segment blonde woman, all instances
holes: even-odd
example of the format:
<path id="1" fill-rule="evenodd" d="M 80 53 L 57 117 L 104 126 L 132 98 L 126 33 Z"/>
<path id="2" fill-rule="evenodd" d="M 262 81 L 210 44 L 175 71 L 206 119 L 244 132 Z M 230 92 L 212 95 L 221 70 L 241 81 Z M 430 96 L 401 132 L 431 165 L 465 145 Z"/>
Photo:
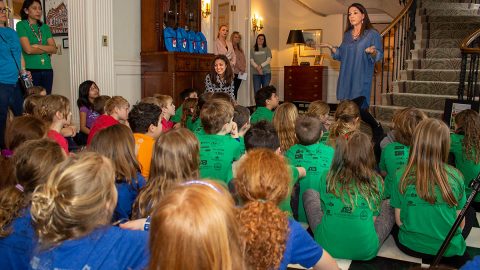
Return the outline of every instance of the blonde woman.
<path id="1" fill-rule="evenodd" d="M 237 93 L 243 79 L 239 79 L 238 76 L 244 74 L 246 71 L 246 58 L 243 50 L 240 45 L 242 37 L 238 31 L 234 31 L 231 35 L 231 40 L 234 50 L 236 58 L 236 62 L 233 66 L 234 78 L 234 92 L 235 100 L 237 97 Z"/>
<path id="2" fill-rule="evenodd" d="M 277 107 L 273 119 L 273 123 L 278 135 L 280 142 L 280 148 L 283 153 L 287 151 L 291 146 L 295 145 L 298 141 L 295 131 L 295 123 L 297 119 L 298 115 L 298 111 L 295 105 L 289 102 L 286 102 Z"/>
<path id="3" fill-rule="evenodd" d="M 110 269 L 145 268 L 149 258 L 147 248 L 148 234 L 141 231 L 128 231 L 109 225 L 117 200 L 117 192 L 114 184 L 115 170 L 110 160 L 100 154 L 85 152 L 69 158 L 57 166 L 51 173 L 46 183 L 38 187 L 33 194 L 31 212 L 35 230 L 39 238 L 39 246 L 31 262 L 31 269 Z"/>
<path id="4" fill-rule="evenodd" d="M 238 223 L 235 215 L 236 211 L 233 201 L 227 190 L 214 181 L 191 181 L 179 185 L 162 199 L 152 218 L 150 240 L 151 260 L 148 270 L 175 269 L 185 269 L 198 270 L 202 269 L 217 270 L 241 270 L 246 269 L 240 239 Z"/>
<path id="5" fill-rule="evenodd" d="M 413 133 L 410 155 L 407 165 L 396 171 L 391 198 L 391 204 L 395 209 L 395 217 L 399 230 L 394 231 L 393 235 L 398 248 L 408 255 L 421 258 L 427 261 L 432 260 L 455 221 L 459 212 L 465 204 L 466 200 L 464 178 L 460 172 L 446 163 L 450 146 L 450 135 L 449 128 L 441 120 L 429 118 L 420 122 Z M 442 263 L 458 268 L 467 262 L 469 258 L 466 248 L 465 240 L 466 236 L 462 236 L 464 220 L 455 233 L 443 258 Z"/>
<path id="6" fill-rule="evenodd" d="M 228 40 L 229 29 L 227 25 L 221 25 L 219 28 L 216 40 L 215 39 L 214 54 L 217 55 L 222 55 L 226 56 L 232 67 L 236 65 L 236 56 L 232 42 Z"/>
<path id="7" fill-rule="evenodd" d="M 287 214 L 278 208 L 278 204 L 286 198 L 289 189 L 290 175 L 289 168 L 284 158 L 267 149 L 255 149 L 249 151 L 244 158 L 240 160 L 236 173 L 235 188 L 243 204 L 237 216 L 241 226 L 240 232 L 246 243 L 246 261 L 252 269 L 287 269 L 287 264 L 299 264 L 307 268 L 312 267 L 316 270 L 327 269 L 338 269 L 337 265 L 330 255 L 318 245 L 313 240 L 297 221 L 288 218 Z"/>

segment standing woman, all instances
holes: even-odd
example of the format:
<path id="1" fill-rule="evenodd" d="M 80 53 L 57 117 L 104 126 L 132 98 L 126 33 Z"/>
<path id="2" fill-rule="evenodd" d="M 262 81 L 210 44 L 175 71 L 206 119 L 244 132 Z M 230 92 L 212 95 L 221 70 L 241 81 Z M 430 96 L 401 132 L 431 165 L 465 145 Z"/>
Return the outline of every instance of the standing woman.
<path id="1" fill-rule="evenodd" d="M 0 0 L 0 83 L 0 149 L 5 147 L 4 142 L 4 136 L 9 106 L 17 117 L 22 114 L 22 105 L 23 101 L 21 91 L 17 85 L 19 72 L 19 68 L 23 70 L 25 65 L 21 56 L 21 49 L 20 42 L 17 35 L 13 29 L 7 27 L 8 17 L 7 15 L 9 11 L 6 7 L 4 0 Z"/>
<path id="2" fill-rule="evenodd" d="M 264 34 L 259 34 L 256 39 L 256 44 L 255 42 L 254 49 L 250 55 L 250 62 L 254 69 L 252 69 L 254 92 L 255 93 L 261 88 L 270 85 L 271 77 L 271 69 L 270 64 L 272 56 L 271 50 L 267 47 L 267 43 L 266 38 Z"/>
<path id="3" fill-rule="evenodd" d="M 234 94 L 235 98 L 237 98 L 238 90 L 241 84 L 242 80 L 238 78 L 238 76 L 245 73 L 246 71 L 246 60 L 244 52 L 242 48 L 240 47 L 241 37 L 240 33 L 238 31 L 234 31 L 231 36 L 231 42 L 232 42 L 236 58 L 236 63 L 233 67 L 234 77 Z"/>
<path id="4" fill-rule="evenodd" d="M 51 33 L 49 26 L 40 21 L 42 14 L 42 8 L 40 0 L 25 0 L 20 13 L 21 15 L 22 21 L 18 22 L 16 26 L 17 31 L 22 47 L 27 69 L 31 72 L 34 84 L 46 88 L 48 96 L 52 92 L 53 76 L 53 72 L 51 62 L 50 55 L 57 53 L 57 48 Z"/>
<path id="5" fill-rule="evenodd" d="M 229 61 L 225 55 L 217 55 L 212 62 L 211 68 L 210 72 L 206 75 L 205 82 L 205 86 L 206 92 L 223 92 L 229 95 L 235 101 L 234 90 L 234 81 L 233 70 Z"/>
<path id="6" fill-rule="evenodd" d="M 216 55 L 225 55 L 230 62 L 231 66 L 235 66 L 236 64 L 236 57 L 232 43 L 228 39 L 227 41 L 229 30 L 229 29 L 227 25 L 222 25 L 219 27 L 219 31 L 217 35 L 217 39 L 215 40 L 214 53 Z"/>
<path id="7" fill-rule="evenodd" d="M 360 118 L 372 128 L 373 137 L 377 146 L 383 137 L 383 129 L 380 124 L 368 111 L 369 107 L 373 74 L 375 62 L 380 61 L 383 57 L 383 52 L 381 36 L 373 27 L 369 19 L 367 11 L 364 6 L 358 3 L 354 3 L 348 7 L 348 17 L 347 26 L 340 47 L 325 43 L 319 45 L 322 47 L 328 47 L 332 54 L 332 58 L 341 62 L 340 71 L 337 86 L 337 100 L 351 100 L 355 101 L 360 109 Z M 376 152 L 376 155 L 380 153 Z"/>

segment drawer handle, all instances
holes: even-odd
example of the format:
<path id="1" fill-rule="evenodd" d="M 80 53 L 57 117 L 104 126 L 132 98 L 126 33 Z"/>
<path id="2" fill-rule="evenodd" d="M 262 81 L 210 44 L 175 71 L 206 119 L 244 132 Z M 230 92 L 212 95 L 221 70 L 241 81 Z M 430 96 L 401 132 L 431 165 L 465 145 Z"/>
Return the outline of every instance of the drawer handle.
<path id="1" fill-rule="evenodd" d="M 316 70 L 314 71 L 317 73 L 320 71 Z"/>
<path id="2" fill-rule="evenodd" d="M 292 79 L 292 76 L 287 77 L 290 79 Z"/>
<path id="3" fill-rule="evenodd" d="M 318 79 L 318 77 L 314 77 L 314 79 Z"/>
<path id="4" fill-rule="evenodd" d="M 288 84 L 289 87 L 292 87 L 292 84 Z"/>
<path id="5" fill-rule="evenodd" d="M 314 88 L 317 88 L 318 86 L 319 85 L 314 85 Z"/>

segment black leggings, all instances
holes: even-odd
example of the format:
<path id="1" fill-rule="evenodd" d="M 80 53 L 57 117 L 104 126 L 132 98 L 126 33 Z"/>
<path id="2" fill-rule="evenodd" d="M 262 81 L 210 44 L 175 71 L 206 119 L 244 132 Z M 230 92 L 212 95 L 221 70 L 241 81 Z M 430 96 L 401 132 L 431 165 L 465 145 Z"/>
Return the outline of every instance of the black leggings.
<path id="1" fill-rule="evenodd" d="M 385 136 L 384 131 L 381 125 L 370 113 L 368 107 L 364 108 L 366 98 L 363 96 L 351 100 L 356 103 L 359 108 L 361 120 L 370 126 L 372 131 L 372 137 L 374 145 L 374 150 L 377 163 L 380 161 L 381 151 L 380 143 Z"/>
<path id="2" fill-rule="evenodd" d="M 396 224 L 392 231 L 392 235 L 398 248 L 403 252 L 408 255 L 414 257 L 422 259 L 422 263 L 427 264 L 431 264 L 436 256 L 415 251 L 407 247 L 400 243 L 398 235 L 399 233 L 399 228 Z M 462 255 L 447 257 L 442 257 L 440 263 L 446 265 L 454 267 L 459 268 L 464 265 L 467 261 L 471 259 L 467 251 Z"/>

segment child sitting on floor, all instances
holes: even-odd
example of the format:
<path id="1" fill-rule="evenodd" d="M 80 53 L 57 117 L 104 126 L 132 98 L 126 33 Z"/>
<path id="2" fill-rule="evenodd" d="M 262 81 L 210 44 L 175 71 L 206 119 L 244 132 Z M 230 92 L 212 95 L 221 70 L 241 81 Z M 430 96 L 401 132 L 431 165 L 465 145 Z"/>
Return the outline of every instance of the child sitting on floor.
<path id="1" fill-rule="evenodd" d="M 39 239 L 39 244 L 30 263 L 31 269 L 142 269 L 146 267 L 149 259 L 148 248 L 148 233 L 141 231 L 128 231 L 110 225 L 113 211 L 117 202 L 117 192 L 114 184 L 115 174 L 114 167 L 109 159 L 97 153 L 85 152 L 69 158 L 54 168 L 45 184 L 39 186 L 32 195 L 32 202 L 31 213 L 34 227 Z"/>
<path id="2" fill-rule="evenodd" d="M 332 162 L 334 152 L 333 148 L 325 144 L 318 142 L 322 134 L 322 126 L 320 120 L 316 118 L 308 116 L 302 116 L 297 119 L 295 126 L 296 135 L 298 139 L 299 143 L 292 146 L 285 154 L 291 164 L 297 167 L 302 167 L 306 169 L 306 177 L 299 182 L 299 188 L 295 187 L 293 192 L 295 197 L 298 198 L 298 209 L 293 209 L 294 213 L 298 210 L 298 221 L 307 222 L 306 216 L 303 205 L 303 193 L 308 189 L 314 189 L 319 191 L 319 180 L 324 171 L 328 171 Z"/>
<path id="3" fill-rule="evenodd" d="M 135 155 L 135 140 L 132 131 L 125 125 L 118 124 L 106 128 L 99 131 L 92 140 L 89 149 L 111 159 L 115 170 L 115 185 L 117 189 L 118 197 L 117 204 L 113 214 L 113 221 L 126 220 L 130 219 L 132 211 L 132 206 L 140 190 L 146 183 L 145 179 L 141 174 L 140 166 Z"/>
<path id="4" fill-rule="evenodd" d="M 90 130 L 90 133 L 88 134 L 87 145 L 89 145 L 97 132 L 107 127 L 121 123 L 125 124 L 128 118 L 128 116 L 130 105 L 127 100 L 120 96 L 114 96 L 105 102 L 105 114 L 99 116 L 95 122 Z"/>
<path id="5" fill-rule="evenodd" d="M 154 146 L 155 140 L 162 134 L 161 115 L 161 110 L 159 106 L 148 103 L 138 103 L 140 104 L 134 105 L 128 116 L 128 122 L 134 134 L 135 142 L 136 156 L 141 168 L 141 172 L 144 177 L 148 179 Z"/>
<path id="6" fill-rule="evenodd" d="M 276 93 L 276 88 L 273 86 L 267 86 L 258 90 L 255 95 L 256 111 L 252 114 L 251 119 L 251 123 L 253 124 L 259 121 L 264 120 L 271 122 L 273 121 L 274 112 L 273 111 L 279 104 L 279 99 Z"/>
<path id="7" fill-rule="evenodd" d="M 196 134 L 200 144 L 200 174 L 201 178 L 210 178 L 228 183 L 232 178 L 232 162 L 239 159 L 242 154 L 242 148 L 238 133 L 237 127 L 233 119 L 234 109 L 231 103 L 220 99 L 212 99 L 203 106 L 200 115 L 203 128 L 205 132 L 204 134 Z"/>
<path id="8" fill-rule="evenodd" d="M 388 236 L 394 224 L 394 213 L 388 201 L 383 201 L 384 188 L 382 178 L 375 171 L 375 158 L 371 141 L 367 135 L 359 131 L 354 131 L 346 137 L 339 137 L 336 144 L 335 153 L 330 170 L 323 173 L 319 180 L 317 190 L 307 190 L 302 197 L 310 226 L 314 232 L 315 240 L 331 253 L 336 258 L 359 260 L 369 260 L 377 256 L 378 250 Z"/>

